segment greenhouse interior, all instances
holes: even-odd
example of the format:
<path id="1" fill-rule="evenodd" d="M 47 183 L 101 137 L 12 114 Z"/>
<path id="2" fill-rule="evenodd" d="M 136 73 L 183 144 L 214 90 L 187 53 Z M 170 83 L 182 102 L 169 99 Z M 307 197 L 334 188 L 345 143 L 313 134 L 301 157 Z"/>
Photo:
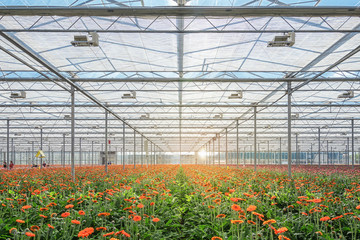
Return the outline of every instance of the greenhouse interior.
<path id="1" fill-rule="evenodd" d="M 3 164 L 1 169 L 0 200 L 3 207 L 0 211 L 0 239 L 209 239 L 213 240 L 258 239 L 360 239 L 360 76 L 360 1 L 309 0 L 34 0 L 1 0 L 0 5 L 0 160 Z"/>

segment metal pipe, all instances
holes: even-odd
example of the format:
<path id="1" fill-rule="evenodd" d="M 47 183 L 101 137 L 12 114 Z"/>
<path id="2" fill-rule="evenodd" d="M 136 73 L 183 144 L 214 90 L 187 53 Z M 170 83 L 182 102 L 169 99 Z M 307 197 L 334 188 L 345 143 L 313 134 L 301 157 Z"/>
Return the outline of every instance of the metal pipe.
<path id="1" fill-rule="evenodd" d="M 236 120 L 236 154 L 237 158 L 236 165 L 237 169 L 239 166 L 239 122 L 240 121 Z"/>
<path id="2" fill-rule="evenodd" d="M 104 161 L 105 167 L 105 173 L 108 173 L 108 112 L 109 111 L 105 110 L 105 163 Z"/>
<path id="3" fill-rule="evenodd" d="M 123 147 L 122 151 L 123 149 L 122 154 L 123 168 L 124 171 L 125 169 L 125 124 L 123 121 Z"/>
<path id="4" fill-rule="evenodd" d="M 228 165 L 228 130 L 227 127 L 225 131 L 226 131 L 225 139 L 226 145 L 225 143 L 226 147 L 225 151 L 226 157 L 225 159 L 226 163 L 226 168 Z"/>
<path id="5" fill-rule="evenodd" d="M 355 156 L 354 149 L 355 151 L 354 146 L 354 119 L 351 119 L 352 135 L 352 168 L 354 168 L 355 159 L 354 158 Z"/>
<path id="6" fill-rule="evenodd" d="M 143 140 L 143 136 L 141 136 L 141 167 L 143 167 L 143 161 L 144 153 Z"/>
<path id="7" fill-rule="evenodd" d="M 320 166 L 321 162 L 321 146 L 320 135 L 320 131 L 321 131 L 319 126 L 318 131 L 318 166 Z"/>
<path id="8" fill-rule="evenodd" d="M 63 155 L 62 164 L 64 168 L 65 166 L 65 159 L 66 158 L 65 154 L 66 156 L 65 151 L 65 134 L 63 134 Z"/>
<path id="9" fill-rule="evenodd" d="M 221 157 L 220 150 L 220 134 L 218 134 L 218 164 L 220 167 L 220 161 Z"/>
<path id="10" fill-rule="evenodd" d="M 81 146 L 82 140 L 81 136 L 79 139 L 79 164 L 81 168 L 82 162 L 82 147 Z"/>
<path id="11" fill-rule="evenodd" d="M 257 118 L 256 120 L 257 114 L 257 108 L 258 107 L 254 106 L 254 171 L 257 171 Z"/>
<path id="12" fill-rule="evenodd" d="M 92 163 L 91 164 L 93 167 L 94 163 L 94 141 L 92 141 L 91 148 L 91 153 L 92 151 L 91 156 L 92 156 L 91 159 Z"/>
<path id="13" fill-rule="evenodd" d="M 75 181 L 75 90 L 73 86 L 71 88 L 71 169 L 72 179 L 74 183 Z"/>
<path id="14" fill-rule="evenodd" d="M 43 130 L 41 125 L 40 128 L 40 150 L 43 151 Z M 40 169 L 42 169 L 43 159 L 41 155 L 40 158 Z"/>
<path id="15" fill-rule="evenodd" d="M 291 113 L 292 109 L 291 100 L 292 94 L 291 85 L 291 81 L 288 81 L 287 84 L 287 90 L 288 104 L 287 102 L 288 108 L 288 177 L 291 178 L 292 178 L 291 167 L 292 162 L 292 158 L 291 153 L 292 155 L 291 148 L 291 131 L 292 133 L 291 126 L 292 125 L 291 118 Z"/>
<path id="16" fill-rule="evenodd" d="M 11 120 L 7 119 L 7 169 L 9 169 L 10 161 L 10 141 L 9 143 L 10 139 L 10 121 Z"/>
<path id="17" fill-rule="evenodd" d="M 136 167 L 136 131 L 134 131 L 134 151 L 133 155 L 134 165 L 134 170 Z"/>

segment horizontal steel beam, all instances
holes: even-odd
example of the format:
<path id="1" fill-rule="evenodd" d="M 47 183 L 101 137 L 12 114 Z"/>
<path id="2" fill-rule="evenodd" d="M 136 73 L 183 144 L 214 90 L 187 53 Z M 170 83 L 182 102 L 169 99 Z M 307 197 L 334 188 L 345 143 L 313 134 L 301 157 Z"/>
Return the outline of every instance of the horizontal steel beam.
<path id="1" fill-rule="evenodd" d="M 252 108 L 255 106 L 252 104 L 235 104 L 213 103 L 208 103 L 174 104 L 154 103 L 150 102 L 148 103 L 108 103 L 106 107 L 128 108 L 132 107 L 133 108 L 160 108 L 158 107 L 167 108 L 176 108 L 180 107 L 185 108 L 202 108 L 206 107 L 217 108 Z M 16 108 L 21 107 L 50 107 L 48 108 L 57 107 L 71 107 L 71 104 L 67 103 L 51 103 L 53 102 L 45 103 L 26 103 L 22 102 L 17 104 L 11 103 L 0 103 L 0 107 L 12 107 Z M 344 103 L 333 103 L 332 104 L 326 103 L 295 103 L 291 105 L 294 107 L 360 107 L 360 102 L 349 103 Z M 280 104 L 269 105 L 271 104 L 261 104 L 255 105 L 260 108 L 262 107 L 271 108 L 285 108 L 288 106 L 285 104 Z M 98 104 L 88 103 L 78 103 L 74 107 L 94 107 L 99 108 Z"/>
<path id="2" fill-rule="evenodd" d="M 147 82 L 180 82 L 250 82 L 248 83 L 257 82 L 303 82 L 309 79 L 307 78 L 271 78 L 70 78 L 71 81 L 79 83 L 86 82 L 140 82 L 140 83 Z M 53 82 L 48 79 L 42 78 L 13 78 L 5 77 L 0 79 L 0 84 L 2 81 L 7 82 Z M 352 82 L 356 82 L 360 81 L 360 78 L 343 78 L 335 77 L 333 78 L 319 78 L 314 80 L 313 82 L 345 82 L 343 81 Z M 54 81 L 59 82 L 65 82 L 57 78 L 53 78 Z"/>
<path id="3" fill-rule="evenodd" d="M 197 93 L 199 92 L 203 93 L 216 92 L 236 92 L 236 90 L 224 89 L 188 89 L 184 88 L 180 90 L 178 89 L 136 89 L 135 92 L 154 92 L 158 93 L 177 92 L 193 93 L 193 92 Z M 33 88 L 25 89 L 27 88 L 17 89 L 0 89 L 0 92 L 20 91 L 35 92 L 58 92 L 62 89 L 43 89 L 45 88 L 39 89 Z M 300 89 L 296 92 L 345 92 L 349 90 L 349 88 L 343 88 L 345 89 L 338 88 L 340 89 Z M 111 89 L 87 89 L 85 88 L 87 92 L 124 92 L 126 93 L 132 91 L 131 89 L 119 89 L 115 88 Z M 286 92 L 286 89 L 280 90 L 273 88 L 271 89 L 249 89 L 243 90 L 246 92 Z M 360 89 L 356 88 L 351 88 L 351 90 L 356 91 L 360 90 Z"/>
<path id="4" fill-rule="evenodd" d="M 7 121 L 8 119 L 11 121 L 70 121 L 63 118 L 33 118 L 29 117 L 31 118 L 0 118 L 0 120 Z M 340 117 L 336 118 L 332 117 L 318 117 L 314 118 L 308 117 L 303 118 L 292 119 L 293 121 L 314 120 L 323 120 L 321 121 L 328 120 L 336 120 L 341 121 L 354 119 L 355 120 L 360 120 L 360 117 L 352 117 L 346 118 Z M 240 120 L 249 120 L 249 118 L 248 118 L 242 117 L 244 118 L 224 118 L 220 119 L 210 118 L 181 118 L 181 120 L 198 121 L 210 121 L 208 120 L 217 121 L 232 121 L 237 119 Z M 180 118 L 151 118 L 147 119 L 133 118 L 124 118 L 125 120 L 134 121 L 150 121 L 152 120 L 165 121 L 180 120 Z M 287 118 L 272 118 L 266 117 L 268 118 L 257 118 L 257 120 L 262 121 L 260 120 L 267 121 L 287 121 Z M 75 118 L 76 121 L 82 121 L 97 120 L 102 121 L 105 119 L 103 118 Z M 91 124 L 96 126 L 96 123 Z M 110 118 L 109 118 L 109 120 L 115 120 Z M 339 113 L 334 113 L 337 114 Z"/>
<path id="5" fill-rule="evenodd" d="M 155 34 L 204 34 L 202 33 L 211 34 L 246 34 L 275 33 L 273 34 L 280 33 L 289 32 L 289 31 L 297 33 L 314 33 L 318 34 L 320 33 L 324 34 L 333 33 L 359 33 L 360 30 L 356 29 L 345 29 L 347 30 L 339 29 L 319 29 L 315 30 L 311 29 L 304 29 L 296 30 L 289 27 L 288 29 L 269 30 L 263 29 L 236 30 L 155 30 L 151 29 L 137 30 L 105 30 L 100 28 L 96 29 L 40 29 L 36 28 L 26 29 L 15 29 L 17 28 L 9 29 L 0 29 L 0 31 L 5 32 L 9 32 L 14 33 L 21 32 L 32 33 L 30 32 L 41 33 L 86 33 L 90 32 L 107 33 L 132 34 L 144 34 L 148 33 Z"/>
<path id="6" fill-rule="evenodd" d="M 305 7 L 226 7 L 140 7 L 122 8 L 100 7 L 93 7 L 89 8 L 85 7 L 32 7 L 25 6 L 17 7 L 7 7 L 0 7 L 0 15 L 21 16 L 95 16 L 161 16 L 221 16 L 225 17 L 234 16 L 250 16 L 254 17 L 269 16 L 290 16 L 294 17 L 311 16 L 360 16 L 360 8 L 351 6 L 349 7 Z"/>

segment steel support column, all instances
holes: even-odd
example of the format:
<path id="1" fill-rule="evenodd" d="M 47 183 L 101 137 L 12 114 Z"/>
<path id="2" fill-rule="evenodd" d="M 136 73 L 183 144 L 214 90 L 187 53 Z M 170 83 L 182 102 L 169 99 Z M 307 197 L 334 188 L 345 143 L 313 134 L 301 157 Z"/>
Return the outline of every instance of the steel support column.
<path id="1" fill-rule="evenodd" d="M 134 129 L 134 151 L 133 155 L 134 165 L 134 170 L 136 167 L 136 132 Z"/>
<path id="2" fill-rule="evenodd" d="M 123 121 L 123 140 L 122 138 L 123 142 L 122 155 L 123 166 L 123 170 L 125 170 L 125 124 Z"/>
<path id="3" fill-rule="evenodd" d="M 10 161 L 10 121 L 11 120 L 7 119 L 7 154 L 6 159 L 7 157 L 6 161 L 7 159 L 7 169 L 9 169 Z"/>
<path id="4" fill-rule="evenodd" d="M 75 90 L 73 86 L 71 88 L 71 169 L 72 179 L 74 183 L 75 181 Z"/>
<path id="5" fill-rule="evenodd" d="M 291 114 L 292 109 L 291 106 L 291 98 L 292 96 L 291 83 L 289 80 L 287 83 L 287 90 L 288 104 L 287 102 L 288 112 L 288 150 L 287 149 L 288 156 L 288 177 L 290 178 L 292 177 L 291 168 L 292 161 L 291 142 L 291 134 L 292 130 L 291 127 L 292 123 Z"/>
<path id="6" fill-rule="evenodd" d="M 226 130 L 225 135 L 226 133 L 225 138 L 226 143 L 225 145 L 226 147 L 225 152 L 226 158 L 225 157 L 226 165 L 227 167 L 228 165 L 228 130 L 226 127 L 225 132 Z"/>
<path id="7" fill-rule="evenodd" d="M 104 162 L 105 166 L 105 171 L 107 174 L 108 170 L 108 112 L 109 111 L 105 110 L 105 158 Z"/>
<path id="8" fill-rule="evenodd" d="M 354 158 L 355 156 L 354 149 L 355 151 L 354 146 L 354 119 L 351 119 L 352 136 L 352 144 L 351 142 L 352 146 L 352 168 L 354 168 L 355 159 Z"/>
<path id="9" fill-rule="evenodd" d="M 40 128 L 40 150 L 43 151 L 43 129 L 41 125 Z M 41 155 L 40 157 L 40 169 L 42 169 L 43 162 L 43 158 Z"/>
<path id="10" fill-rule="evenodd" d="M 254 106 L 254 171 L 257 171 L 257 108 L 258 107 Z"/>
<path id="11" fill-rule="evenodd" d="M 237 169 L 239 166 L 239 130 L 238 125 L 239 127 L 239 122 L 240 121 L 236 120 L 236 154 L 237 158 L 236 165 Z"/>
<path id="12" fill-rule="evenodd" d="M 94 141 L 92 141 L 91 148 L 91 162 L 92 160 L 91 164 L 93 167 L 94 163 Z"/>
<path id="13" fill-rule="evenodd" d="M 321 164 L 321 141 L 320 136 L 321 138 L 321 131 L 319 126 L 318 131 L 318 166 L 322 165 Z"/>
<path id="14" fill-rule="evenodd" d="M 141 134 L 141 167 L 143 167 L 143 163 L 144 151 L 143 141 L 143 137 Z"/>

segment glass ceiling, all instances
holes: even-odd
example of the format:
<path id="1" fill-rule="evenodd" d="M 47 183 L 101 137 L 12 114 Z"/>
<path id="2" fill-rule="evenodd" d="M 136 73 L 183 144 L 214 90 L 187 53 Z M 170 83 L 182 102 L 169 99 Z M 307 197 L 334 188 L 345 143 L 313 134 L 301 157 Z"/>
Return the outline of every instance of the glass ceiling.
<path id="1" fill-rule="evenodd" d="M 70 122 L 63 117 L 70 114 L 70 94 L 61 87 L 71 88 L 62 78 L 68 78 L 100 102 L 107 105 L 130 126 L 168 152 L 178 152 L 181 144 L 183 152 L 197 151 L 219 135 L 222 142 L 228 129 L 229 150 L 235 150 L 236 120 L 240 123 L 239 134 L 243 146 L 251 146 L 253 139 L 253 124 L 254 104 L 258 104 L 257 121 L 259 142 L 269 141 L 273 150 L 278 149 L 278 139 L 287 137 L 287 80 L 291 80 L 292 87 L 303 86 L 292 94 L 293 132 L 299 134 L 304 149 L 315 143 L 319 127 L 324 137 L 321 141 L 332 140 L 340 149 L 351 131 L 349 119 L 354 118 L 357 125 L 360 121 L 359 66 L 360 18 L 356 16 L 293 16 L 234 17 L 194 16 L 179 17 L 173 16 L 77 16 L 71 17 L 57 16 L 14 16 L 0 16 L 0 117 L 1 139 L 5 138 L 6 119 L 11 118 L 11 134 L 17 144 L 28 144 L 29 138 L 39 142 L 39 132 L 36 126 L 42 126 L 47 139 L 55 149 L 61 145 L 57 139 L 69 131 Z M 116 1 L 112 0 L 32 1 L 6 0 L 0 2 L 0 9 L 12 6 L 25 7 L 150 7 L 161 6 L 176 7 L 177 3 L 171 0 Z M 104 132 L 104 109 L 100 108 L 81 92 L 76 91 L 76 137 L 85 139 L 89 143 L 95 139 L 103 142 Z M 274 0 L 240 1 L 190 0 L 185 6 L 284 7 L 308 7 L 355 6 L 359 6 L 359 1 L 320 0 L 316 1 L 280 1 Z M 99 47 L 75 47 L 70 44 L 75 35 L 85 35 L 89 32 L 97 32 L 100 40 Z M 276 36 L 295 31 L 295 45 L 291 47 L 267 47 L 268 42 Z M 122 122 L 111 116 L 110 127 L 114 144 L 122 144 Z M 9 94 L 26 91 L 26 99 L 12 99 Z M 126 135 L 130 145 L 133 140 L 133 130 L 127 126 Z M 338 96 L 353 90 L 354 96 L 348 99 Z M 233 94 L 242 94 L 242 98 L 228 98 Z M 0 147 L 4 148 L 6 141 L 0 141 Z M 124 94 L 129 94 L 134 98 L 123 98 Z M 307 80 L 313 80 L 302 86 Z M 140 142 L 140 136 L 135 141 Z"/>

